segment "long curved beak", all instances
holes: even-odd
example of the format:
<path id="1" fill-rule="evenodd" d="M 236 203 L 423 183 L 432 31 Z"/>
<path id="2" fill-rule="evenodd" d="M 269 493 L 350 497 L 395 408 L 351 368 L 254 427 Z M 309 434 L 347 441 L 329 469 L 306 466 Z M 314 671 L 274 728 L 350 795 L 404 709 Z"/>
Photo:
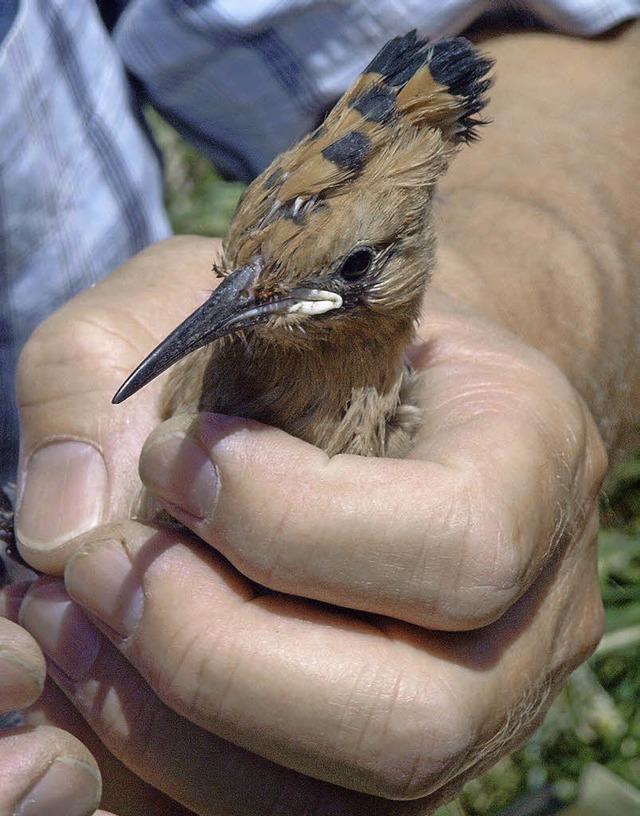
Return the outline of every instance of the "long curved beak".
<path id="1" fill-rule="evenodd" d="M 158 345 L 140 364 L 117 391 L 112 400 L 113 405 L 121 403 L 181 359 L 193 351 L 219 338 L 266 321 L 274 314 L 301 312 L 307 314 L 319 314 L 342 305 L 342 298 L 335 293 L 312 289 L 299 288 L 264 299 L 255 296 L 254 285 L 263 267 L 258 258 L 238 269 L 225 278 L 213 294 Z"/>
<path id="2" fill-rule="evenodd" d="M 255 301 L 252 297 L 253 284 L 260 270 L 258 262 L 253 262 L 236 270 L 222 281 L 214 293 L 161 342 L 140 364 L 119 388 L 112 400 L 113 405 L 121 403 L 188 354 L 216 339 L 228 334 L 244 325 L 251 325 L 263 319 L 256 313 L 250 321 L 251 312 L 255 310 Z"/>

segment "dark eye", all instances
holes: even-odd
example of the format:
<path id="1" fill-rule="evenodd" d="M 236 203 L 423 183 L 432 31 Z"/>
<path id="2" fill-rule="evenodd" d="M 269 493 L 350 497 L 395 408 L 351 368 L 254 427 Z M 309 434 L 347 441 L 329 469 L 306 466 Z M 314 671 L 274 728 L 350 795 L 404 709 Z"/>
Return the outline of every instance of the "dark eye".
<path id="1" fill-rule="evenodd" d="M 355 281 L 362 277 L 370 268 L 375 256 L 374 250 L 368 247 L 362 247 L 354 250 L 345 257 L 338 269 L 338 273 L 345 281 Z"/>

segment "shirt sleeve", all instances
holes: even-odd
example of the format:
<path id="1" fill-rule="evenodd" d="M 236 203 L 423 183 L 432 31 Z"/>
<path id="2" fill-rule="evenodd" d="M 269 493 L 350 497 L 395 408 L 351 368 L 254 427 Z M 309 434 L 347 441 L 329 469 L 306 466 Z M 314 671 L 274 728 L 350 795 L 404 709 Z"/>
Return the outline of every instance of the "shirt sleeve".
<path id="1" fill-rule="evenodd" d="M 36 326 L 53 310 L 121 264 L 145 246 L 168 235 L 170 230 L 163 206 L 161 170 L 157 156 L 139 121 L 123 66 L 91 0 L 21 0 L 0 42 L 0 313 L 0 476 L 8 478 L 15 467 L 17 452 L 17 413 L 14 398 L 14 374 L 19 350 Z"/>
<path id="2" fill-rule="evenodd" d="M 114 31 L 115 43 L 128 69 L 141 80 L 151 101 L 180 132 L 211 159 L 225 175 L 250 182 L 275 156 L 313 128 L 375 52 L 391 37 L 417 28 L 421 35 L 436 39 L 460 33 L 485 12 L 521 15 L 528 22 L 576 34 L 594 35 L 640 13 L 640 0 L 538 0 L 502 4 L 485 0 L 441 0 L 432 3 L 421 0 L 333 0 L 243 0 L 130 0 Z"/>

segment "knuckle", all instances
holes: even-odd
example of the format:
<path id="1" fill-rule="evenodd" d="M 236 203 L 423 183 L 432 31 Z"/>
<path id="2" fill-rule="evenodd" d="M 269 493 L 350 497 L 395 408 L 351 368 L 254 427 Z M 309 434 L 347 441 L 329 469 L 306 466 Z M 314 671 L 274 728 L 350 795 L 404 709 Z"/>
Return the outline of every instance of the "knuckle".
<path id="1" fill-rule="evenodd" d="M 112 359 L 110 353 L 113 342 L 113 335 L 98 322 L 93 322 L 87 316 L 80 318 L 75 316 L 71 307 L 66 307 L 36 328 L 23 348 L 19 357 L 17 369 L 18 389 L 28 392 L 30 387 L 38 378 L 39 373 L 56 368 L 61 370 L 66 366 L 72 365 L 94 370 L 103 358 Z"/>
<path id="2" fill-rule="evenodd" d="M 197 717 L 209 704 L 215 694 L 217 674 L 215 662 L 216 657 L 220 657 L 218 646 L 210 641 L 206 634 L 193 627 L 186 626 L 175 630 L 170 640 L 172 660 L 164 663 L 161 668 L 155 667 L 152 684 L 159 697 L 170 708 L 189 718 Z"/>
<path id="3" fill-rule="evenodd" d="M 33 373 L 44 365 L 48 354 L 48 338 L 49 334 L 45 323 L 37 327 L 21 350 L 18 360 L 17 367 L 17 371 L 18 383 L 28 384 Z"/>
<path id="4" fill-rule="evenodd" d="M 599 592 L 595 592 L 592 596 L 590 605 L 585 614 L 582 635 L 583 648 L 578 657 L 580 663 L 593 653 L 600 642 L 604 631 L 605 623 L 605 614 L 604 607 L 601 596 Z"/>
<path id="5" fill-rule="evenodd" d="M 140 694 L 135 702 L 128 702 L 127 714 L 136 724 L 135 728 L 122 728 L 120 723 L 122 716 L 114 717 L 112 721 L 102 723 L 102 737 L 116 756 L 135 772 L 144 777 L 157 765 L 158 758 L 166 751 L 166 734 L 175 731 L 176 719 L 171 709 L 161 703 L 154 697 Z"/>
<path id="6" fill-rule="evenodd" d="M 568 614 L 569 619 L 574 623 L 569 632 L 566 628 L 562 642 L 563 646 L 560 652 L 556 669 L 557 676 L 561 679 L 566 679 L 574 670 L 588 659 L 596 649 L 601 640 L 604 629 L 605 621 L 604 607 L 599 592 L 591 592 L 575 615 Z"/>
<path id="7" fill-rule="evenodd" d="M 595 499 L 600 489 L 608 470 L 609 462 L 607 447 L 602 435 L 590 410 L 578 394 L 574 392 L 573 397 L 576 404 L 576 413 L 578 417 L 576 423 L 579 427 L 575 434 L 568 434 L 569 439 L 574 439 L 573 450 L 568 454 L 576 463 L 572 472 L 574 482 L 581 487 L 589 498 Z"/>
<path id="8" fill-rule="evenodd" d="M 388 800 L 411 800 L 424 797 L 441 785 L 442 779 L 449 769 L 455 766 L 473 743 L 475 723 L 474 712 L 445 678 L 434 678 L 426 685 L 422 676 L 408 671 L 400 677 L 391 700 L 385 695 L 383 706 L 387 716 L 374 716 L 365 729 L 359 731 L 366 739 L 359 739 L 356 763 L 352 773 L 362 781 L 360 787 L 367 792 Z"/>
<path id="9" fill-rule="evenodd" d="M 584 581 L 585 590 L 583 599 L 577 611 L 578 619 L 572 634 L 572 640 L 574 651 L 572 668 L 583 662 L 594 652 L 602 637 L 605 626 L 605 611 L 595 566 L 591 571 L 592 575 L 591 579 Z"/>
<path id="10" fill-rule="evenodd" d="M 589 469 L 596 493 L 598 492 L 607 473 L 609 465 L 609 459 L 607 449 L 601 435 L 598 430 L 593 419 L 589 416 L 589 421 L 587 443 L 587 453 Z"/>
<path id="11" fill-rule="evenodd" d="M 487 506 L 477 502 L 467 521 L 460 554 L 460 564 L 457 581 L 449 600 L 450 608 L 457 613 L 456 626 L 466 629 L 480 628 L 496 620 L 515 602 L 525 589 L 528 560 L 523 557 L 523 549 L 499 512 L 487 510 Z"/>

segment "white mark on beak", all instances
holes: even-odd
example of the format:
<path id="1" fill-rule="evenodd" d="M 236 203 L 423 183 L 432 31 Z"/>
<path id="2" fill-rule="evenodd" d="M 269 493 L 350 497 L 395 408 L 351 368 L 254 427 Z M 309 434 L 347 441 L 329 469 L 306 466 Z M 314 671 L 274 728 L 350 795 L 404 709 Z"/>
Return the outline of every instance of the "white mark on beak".
<path id="1" fill-rule="evenodd" d="M 343 302 L 342 298 L 339 294 L 328 291 L 312 289 L 300 289 L 295 292 L 296 301 L 287 307 L 287 314 L 297 313 L 307 315 L 318 315 L 341 307 Z"/>

